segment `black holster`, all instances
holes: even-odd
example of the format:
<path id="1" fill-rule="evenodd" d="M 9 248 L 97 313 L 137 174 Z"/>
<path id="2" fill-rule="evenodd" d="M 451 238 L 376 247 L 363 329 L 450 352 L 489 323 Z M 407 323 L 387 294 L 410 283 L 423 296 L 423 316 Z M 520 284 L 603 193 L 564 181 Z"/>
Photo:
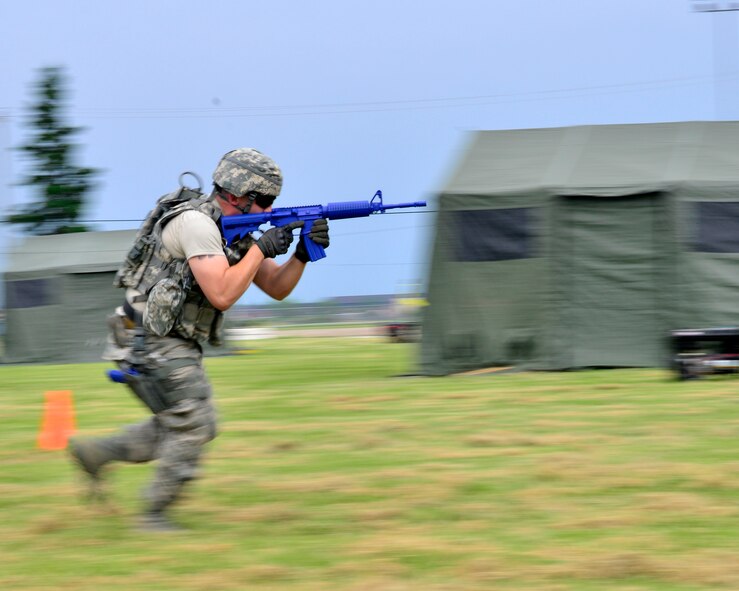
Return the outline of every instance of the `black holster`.
<path id="1" fill-rule="evenodd" d="M 146 369 L 140 368 L 136 368 L 125 362 L 120 363 L 121 369 L 126 373 L 126 383 L 137 397 L 155 414 L 163 411 L 173 405 L 167 402 L 166 392 L 162 386 L 160 380 L 150 374 Z"/>
<path id="2" fill-rule="evenodd" d="M 166 386 L 167 379 L 174 370 L 185 366 L 197 364 L 195 360 L 187 358 L 169 360 L 159 367 L 151 368 L 147 362 L 145 354 L 145 331 L 141 326 L 137 326 L 134 333 L 132 352 L 127 360 L 119 362 L 119 366 L 126 376 L 126 383 L 137 397 L 155 414 L 159 413 L 172 407 L 183 398 L 176 393 L 169 390 Z"/>

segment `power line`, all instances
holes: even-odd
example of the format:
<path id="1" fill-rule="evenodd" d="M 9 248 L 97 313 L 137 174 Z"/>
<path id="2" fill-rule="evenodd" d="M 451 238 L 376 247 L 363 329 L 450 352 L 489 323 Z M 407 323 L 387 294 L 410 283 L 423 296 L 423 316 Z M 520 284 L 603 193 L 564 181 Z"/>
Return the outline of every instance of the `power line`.
<path id="1" fill-rule="evenodd" d="M 415 225 L 390 228 L 377 228 L 359 231 L 340 233 L 331 232 L 334 238 L 371 234 L 375 234 L 385 232 L 394 232 L 404 230 L 417 229 L 429 229 L 435 227 L 434 225 Z M 42 251 L 15 250 L 11 251 L 0 251 L 0 255 L 29 256 L 48 255 L 48 251 L 44 250 Z M 88 249 L 74 250 L 55 251 L 55 254 L 62 255 L 67 255 L 90 254 Z M 425 263 L 402 262 L 398 263 L 373 263 L 359 264 L 359 266 L 383 266 L 384 264 L 405 265 L 410 265 L 423 264 Z M 102 253 L 122 253 L 127 249 L 101 249 L 97 248 L 95 252 Z M 323 266 L 354 266 L 354 263 L 348 264 L 335 264 L 329 263 Z M 105 221 L 103 220 L 78 220 L 81 222 L 90 223 L 94 221 Z M 433 213 L 431 212 L 396 212 L 394 215 L 401 213 Z"/>
<path id="2" fill-rule="evenodd" d="M 75 114 L 95 118 L 114 119 L 119 118 L 155 119 L 178 118 L 239 118 L 362 113 L 428 109 L 470 107 L 521 101 L 552 100 L 585 96 L 656 90 L 700 84 L 714 80 L 714 76 L 687 76 L 645 81 L 639 81 L 602 85 L 584 86 L 456 97 L 439 97 L 399 100 L 356 102 L 224 107 L 178 107 L 76 108 Z M 737 79 L 739 72 L 723 73 L 724 78 Z M 8 118 L 20 118 L 8 110 Z"/>
<path id="3" fill-rule="evenodd" d="M 323 261 L 321 267 L 376 267 L 399 266 L 417 266 L 426 265 L 427 261 L 386 261 L 379 263 L 364 263 L 360 262 L 342 263 L 332 263 L 329 261 Z M 25 256 L 31 256 L 48 255 L 48 252 L 33 251 L 29 252 L 23 251 L 0 251 L 0 255 Z M 76 251 L 56 251 L 55 254 L 61 255 L 84 254 L 89 254 L 89 250 L 78 250 Z M 96 252 L 101 253 L 122 253 L 121 264 L 126 253 L 116 249 L 105 250 L 107 249 L 97 249 Z"/>

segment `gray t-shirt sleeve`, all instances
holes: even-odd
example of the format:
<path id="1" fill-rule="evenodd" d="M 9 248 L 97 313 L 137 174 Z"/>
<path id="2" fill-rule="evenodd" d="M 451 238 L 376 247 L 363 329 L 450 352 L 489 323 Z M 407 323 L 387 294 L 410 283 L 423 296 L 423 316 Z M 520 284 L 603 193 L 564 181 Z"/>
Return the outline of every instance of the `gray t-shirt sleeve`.
<path id="1" fill-rule="evenodd" d="M 220 232 L 215 222 L 208 216 L 198 211 L 186 211 L 172 219 L 165 227 L 162 233 L 162 241 L 165 248 L 176 258 L 190 259 L 195 256 L 216 255 L 225 256 Z"/>

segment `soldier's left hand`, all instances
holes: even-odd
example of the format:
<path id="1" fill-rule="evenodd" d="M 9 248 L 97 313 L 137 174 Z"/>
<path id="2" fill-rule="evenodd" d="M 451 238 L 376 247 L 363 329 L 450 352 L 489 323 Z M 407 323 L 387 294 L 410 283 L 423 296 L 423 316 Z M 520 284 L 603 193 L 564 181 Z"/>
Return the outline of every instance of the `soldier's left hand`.
<path id="1" fill-rule="evenodd" d="M 308 233 L 308 238 L 318 245 L 326 249 L 330 244 L 328 221 L 325 219 L 318 219 L 313 222 L 311 229 Z M 295 256 L 302 262 L 307 263 L 310 259 L 305 246 L 304 237 L 301 233 L 301 237 L 295 252 Z"/>

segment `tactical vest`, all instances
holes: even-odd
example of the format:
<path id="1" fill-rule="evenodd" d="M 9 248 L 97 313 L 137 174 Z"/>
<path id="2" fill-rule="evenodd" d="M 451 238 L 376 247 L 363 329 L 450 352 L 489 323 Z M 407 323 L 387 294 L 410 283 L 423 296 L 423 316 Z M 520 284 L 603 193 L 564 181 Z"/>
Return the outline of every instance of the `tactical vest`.
<path id="1" fill-rule="evenodd" d="M 132 288 L 142 295 L 136 297 L 136 302 L 145 302 L 143 316 L 135 320 L 141 322 L 146 330 L 158 336 L 180 336 L 201 343 L 207 341 L 216 347 L 222 344 L 223 313 L 210 304 L 197 284 L 185 259 L 176 259 L 163 247 L 162 232 L 167 223 L 176 216 L 186 211 L 195 210 L 205 214 L 218 224 L 222 212 L 209 196 L 183 186 L 178 190 L 160 198 L 141 226 L 123 265 L 117 273 L 114 282 L 115 287 Z M 243 244 L 237 249 L 223 248 L 230 264 L 235 264 L 246 251 L 251 242 L 249 237 L 249 245 Z"/>

